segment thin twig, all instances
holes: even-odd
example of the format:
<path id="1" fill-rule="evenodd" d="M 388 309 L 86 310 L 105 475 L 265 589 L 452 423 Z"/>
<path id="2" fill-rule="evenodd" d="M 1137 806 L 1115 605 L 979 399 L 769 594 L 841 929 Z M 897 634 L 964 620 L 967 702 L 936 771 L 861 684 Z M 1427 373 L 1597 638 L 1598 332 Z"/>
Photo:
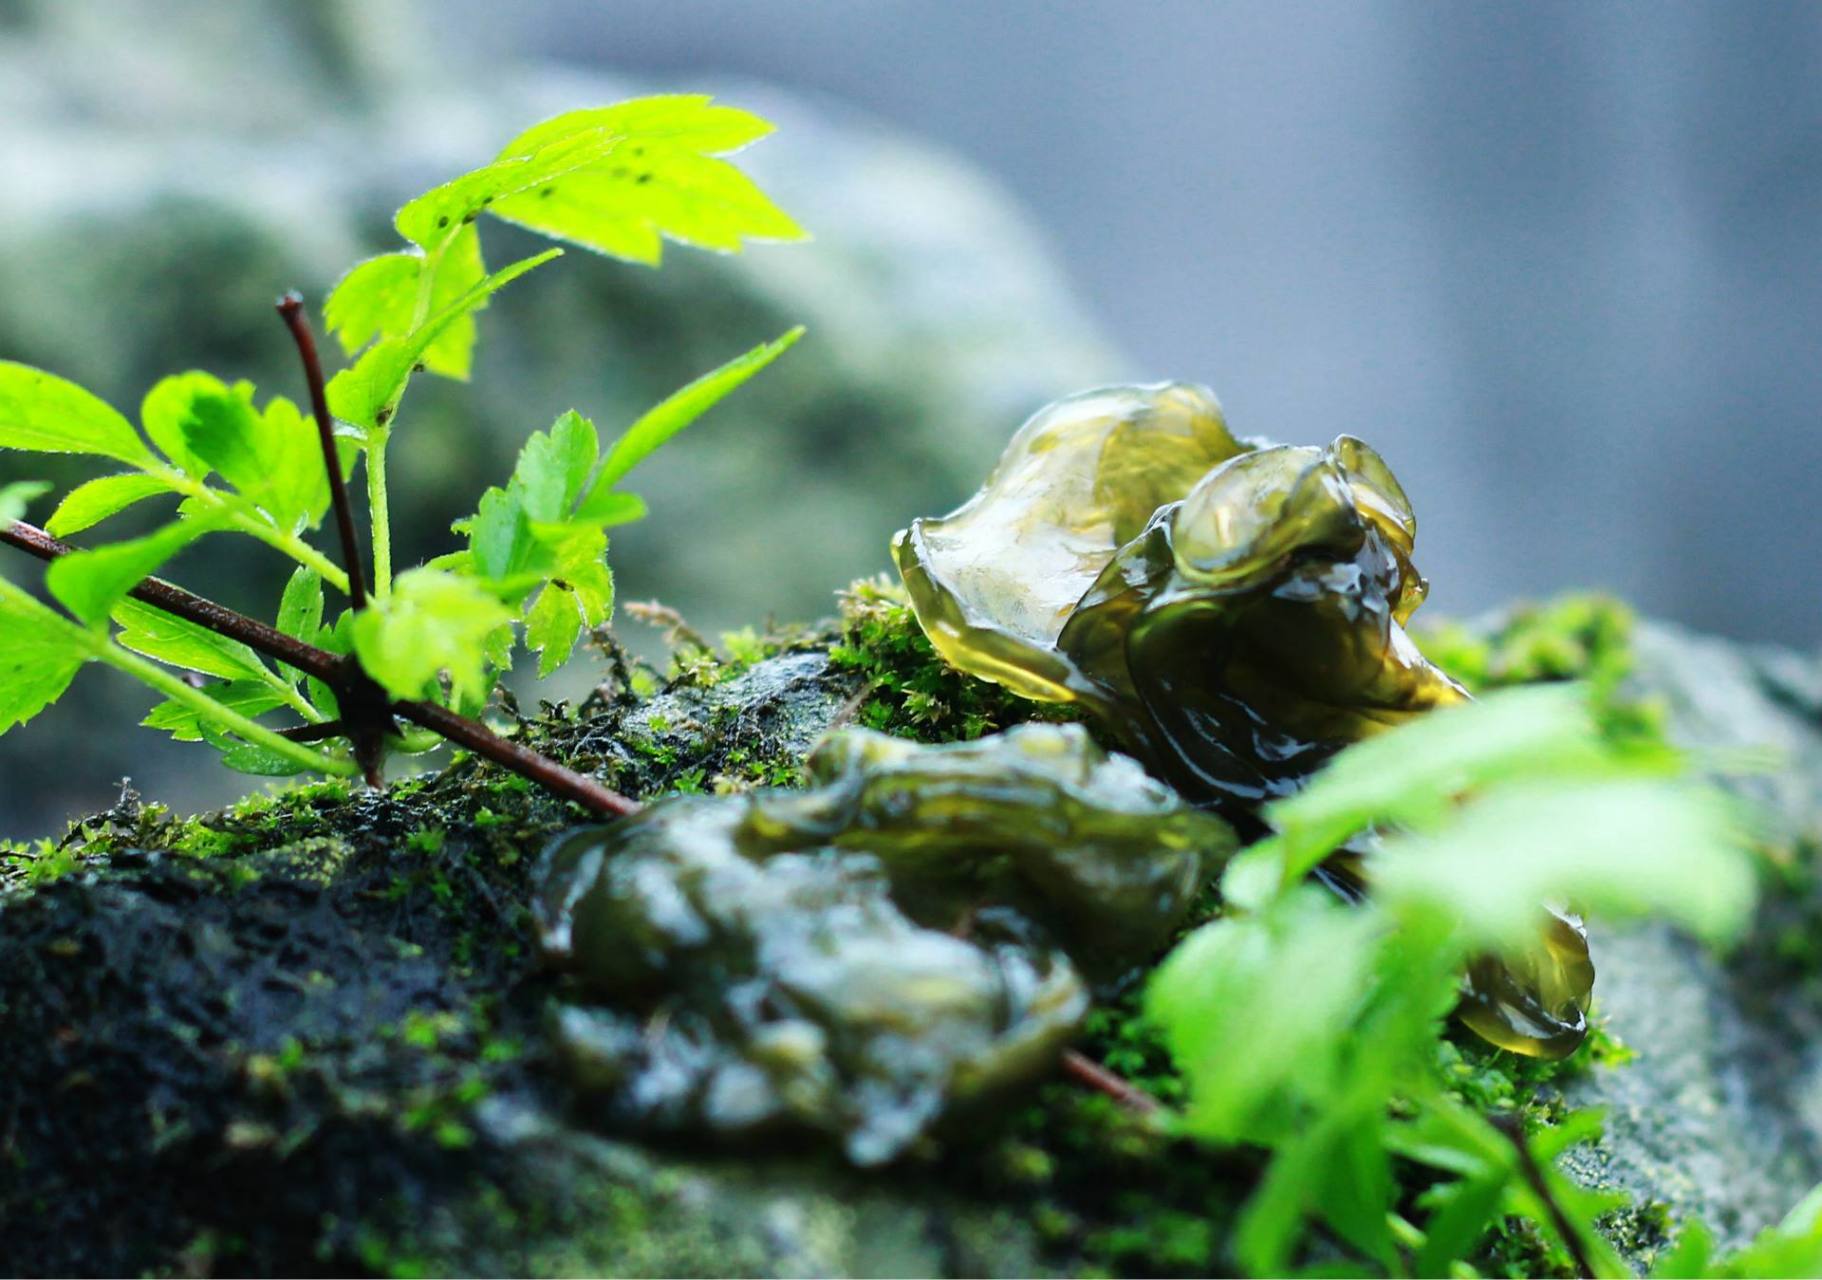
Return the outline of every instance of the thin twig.
<path id="1" fill-rule="evenodd" d="M 336 450 L 333 419 L 328 408 L 325 385 L 313 335 L 304 311 L 302 295 L 292 290 L 277 300 L 277 310 L 291 332 L 302 362 L 325 464 L 348 579 L 351 607 L 358 611 L 366 606 L 367 592 L 353 513 Z"/>
<path id="2" fill-rule="evenodd" d="M 344 678 L 339 657 L 290 636 L 266 624 L 157 578 L 146 578 L 127 594 L 160 610 L 182 618 L 215 633 L 237 641 L 332 685 Z M 0 528 L 0 540 L 49 563 L 77 549 L 21 520 Z"/>
<path id="3" fill-rule="evenodd" d="M 402 701 L 391 704 L 391 713 L 429 729 L 541 785 L 553 793 L 601 813 L 623 816 L 639 811 L 640 804 L 567 767 L 519 743 L 502 737 L 482 724 L 426 701 Z"/>
<path id="4" fill-rule="evenodd" d="M 1545 1206 L 1554 1227 L 1572 1260 L 1578 1276 L 1592 1280 L 1595 1274 L 1585 1242 L 1550 1188 L 1544 1171 L 1532 1151 L 1524 1133 L 1522 1119 L 1516 1112 L 1488 1115 L 1488 1122 L 1509 1140 L 1516 1151 L 1521 1172 L 1532 1190 Z"/>
<path id="5" fill-rule="evenodd" d="M 1118 1075 L 1076 1050 L 1065 1050 L 1061 1062 L 1064 1072 L 1077 1082 L 1102 1093 L 1132 1110 L 1142 1113 L 1151 1113 L 1161 1109 L 1158 1101 Z"/>
<path id="6" fill-rule="evenodd" d="M 327 721 L 290 727 L 278 730 L 279 735 L 297 743 L 307 743 L 347 734 L 347 728 L 338 718 Z"/>

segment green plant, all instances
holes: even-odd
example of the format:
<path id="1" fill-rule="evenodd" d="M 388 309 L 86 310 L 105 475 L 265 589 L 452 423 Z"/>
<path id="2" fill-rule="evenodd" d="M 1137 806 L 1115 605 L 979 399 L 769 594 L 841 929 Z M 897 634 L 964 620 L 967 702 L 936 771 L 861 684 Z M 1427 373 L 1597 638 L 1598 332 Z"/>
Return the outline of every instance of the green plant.
<path id="1" fill-rule="evenodd" d="M 470 370 L 478 313 L 498 289 L 562 253 L 555 248 L 488 273 L 476 221 L 484 213 L 617 258 L 657 265 L 663 238 L 734 253 L 751 239 L 802 239 L 800 228 L 724 157 L 771 131 L 765 120 L 700 96 L 660 96 L 568 113 L 522 132 L 491 162 L 406 203 L 394 220 L 408 247 L 361 262 L 328 295 L 324 318 L 353 363 L 325 384 L 300 299 L 289 294 L 278 306 L 298 345 L 311 398 L 308 415 L 282 396 L 257 403 L 253 386 L 192 372 L 164 379 L 144 398 L 140 431 L 95 395 L 40 370 L 0 361 L 0 449 L 94 455 L 126 468 L 77 486 L 38 530 L 19 519 L 45 486 L 23 481 L 0 488 L 0 539 L 51 562 L 45 585 L 64 613 L 0 578 L 0 733 L 51 704 L 89 660 L 123 670 L 166 696 L 144 723 L 217 748 L 228 766 L 255 774 L 362 773 L 377 783 L 385 755 L 456 740 L 596 808 L 623 812 L 628 802 L 493 734 L 474 720 L 520 641 L 546 676 L 569 658 L 583 629 L 606 621 L 614 603 L 606 530 L 645 515 L 645 503 L 620 485 L 646 457 L 793 344 L 801 329 L 758 346 L 664 399 L 603 450 L 593 423 L 573 410 L 527 440 L 508 483 L 484 492 L 473 516 L 454 525 L 465 546 L 394 576 L 386 459 L 402 399 L 415 371 L 465 380 Z M 198 539 L 225 531 L 253 537 L 296 562 L 268 627 L 150 576 Z M 161 497 L 179 501 L 172 520 L 147 535 L 78 550 L 62 542 L 131 506 Z M 372 574 L 367 576 L 346 483 L 358 465 L 366 475 Z M 335 513 L 340 566 L 307 537 Z M 324 587 L 346 599 L 346 610 L 330 608 Z M 269 712 L 299 722 L 276 728 Z"/>
<path id="2" fill-rule="evenodd" d="M 1224 915 L 1189 935 L 1158 968 L 1147 989 L 1147 1010 L 1184 1073 L 1188 1096 L 1175 1120 L 1184 1132 L 1219 1146 L 1264 1149 L 1269 1163 L 1234 1230 L 1235 1258 L 1251 1274 L 1284 1274 L 1314 1226 L 1391 1274 L 1458 1274 L 1503 1219 L 1526 1220 L 1546 1244 L 1545 1263 L 1592 1275 L 1632 1274 L 1594 1225 L 1626 1198 L 1578 1186 L 1554 1167 L 1554 1156 L 1599 1132 L 1598 1114 L 1548 1117 L 1504 1101 L 1463 1097 L 1443 1030 L 1466 968 L 1488 953 L 1515 965 L 1548 963 L 1541 903 L 1565 900 L 1610 919 L 1648 915 L 1674 921 L 1713 943 L 1734 937 L 1749 919 L 1755 887 L 1739 816 L 1715 793 L 1682 777 L 1664 750 L 1599 732 L 1582 686 L 1557 685 L 1496 692 L 1474 706 L 1441 711 L 1344 751 L 1302 792 L 1265 808 L 1275 834 L 1236 857 L 1223 876 Z M 1346 908 L 1306 882 L 1308 872 L 1346 846 L 1358 852 L 1370 889 L 1366 903 Z M 1813 1210 L 1753 1247 L 1768 1257 L 1822 1262 Z M 1680 1267 L 1709 1265 L 1699 1225 L 1676 1255 Z"/>

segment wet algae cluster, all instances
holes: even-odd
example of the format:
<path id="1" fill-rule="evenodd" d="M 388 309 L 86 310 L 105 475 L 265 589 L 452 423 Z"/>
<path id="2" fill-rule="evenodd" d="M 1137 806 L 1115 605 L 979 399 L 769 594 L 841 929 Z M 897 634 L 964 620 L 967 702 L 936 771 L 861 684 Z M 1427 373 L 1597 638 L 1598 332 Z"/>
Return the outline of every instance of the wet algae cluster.
<path id="1" fill-rule="evenodd" d="M 1174 385 L 1099 391 L 1058 404 L 1021 429 L 982 494 L 951 517 L 914 524 L 895 548 L 909 594 L 862 586 L 836 629 L 767 637 L 734 662 L 685 651 L 656 697 L 607 686 L 577 715 L 559 707 L 520 722 L 530 744 L 656 804 L 615 826 L 576 828 L 574 811 L 471 759 L 381 795 L 305 787 L 189 823 L 125 802 L 58 845 L 8 850 L 1 901 L 0 1211 L 15 1270 L 293 1269 L 299 1264 L 379 1270 L 758 1270 L 783 1265 L 756 1233 L 665 1243 L 677 1177 L 609 1159 L 587 1134 L 659 1135 L 689 1160 L 764 1164 L 782 1149 L 847 1186 L 868 1165 L 941 1210 L 944 1269 L 1004 1270 L 1006 1257 L 970 1252 L 970 1230 L 1023 1250 L 1023 1264 L 1198 1271 L 1216 1264 L 1221 1216 L 1248 1184 L 1246 1161 L 1189 1155 L 1111 1102 L 1047 1080 L 1072 1042 L 1168 1099 L 1175 1081 L 1129 1010 L 1133 977 L 1211 902 L 1210 875 L 1258 827 L 1257 802 L 1293 788 L 1345 742 L 1467 695 L 1417 651 L 1402 626 L 1421 599 L 1409 507 L 1383 461 L 1350 437 L 1318 450 L 1234 439 L 1206 391 Z M 1542 956 L 1476 966 L 1467 1021 L 1495 1042 L 1555 1057 L 1577 1044 L 1590 974 L 1579 932 L 1558 920 Z M 1346 862 L 1326 871 L 1341 892 L 1371 891 Z M 554 1260 L 543 1242 L 581 1237 L 590 1245 Z"/>

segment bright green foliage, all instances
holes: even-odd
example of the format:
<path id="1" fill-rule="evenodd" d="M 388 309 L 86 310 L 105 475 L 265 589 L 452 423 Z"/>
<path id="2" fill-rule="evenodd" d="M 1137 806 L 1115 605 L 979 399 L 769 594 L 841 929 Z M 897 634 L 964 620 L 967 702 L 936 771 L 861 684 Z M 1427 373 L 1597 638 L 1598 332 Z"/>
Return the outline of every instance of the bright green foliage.
<path id="1" fill-rule="evenodd" d="M 405 334 L 386 338 L 365 352 L 355 364 L 330 380 L 328 391 L 331 413 L 365 433 L 388 427 L 417 364 L 427 359 L 429 351 L 465 321 L 472 329 L 472 314 L 487 303 L 493 293 L 527 272 L 561 255 L 561 250 L 554 249 L 523 259 L 474 283 Z"/>
<path id="2" fill-rule="evenodd" d="M 458 703 L 478 701 L 486 695 L 487 644 L 493 633 L 512 618 L 509 610 L 471 580 L 438 569 L 420 568 L 401 574 L 391 595 L 353 617 L 352 632 L 354 649 L 364 669 L 393 696 L 407 699 L 438 695 L 438 676 L 447 672 L 453 699 Z"/>
<path id="3" fill-rule="evenodd" d="M 510 662 L 516 621 L 547 675 L 571 655 L 583 630 L 607 620 L 615 597 L 605 529 L 644 516 L 644 502 L 616 486 L 647 455 L 791 346 L 801 329 L 758 347 L 678 392 L 635 422 L 603 459 L 593 424 L 573 412 L 527 442 L 510 483 L 484 493 L 475 517 L 458 525 L 469 546 L 393 580 L 385 460 L 397 410 L 414 371 L 467 378 L 477 334 L 475 316 L 500 288 L 563 252 L 553 248 L 488 274 L 475 221 L 484 208 L 565 241 L 655 264 L 661 236 L 729 252 L 754 239 L 803 239 L 803 232 L 723 157 L 771 131 L 764 120 L 697 95 L 649 98 L 557 117 L 522 134 L 494 161 L 404 205 L 396 222 L 411 246 L 364 261 L 346 274 L 327 299 L 324 318 L 346 353 L 359 357 L 327 385 L 336 459 L 344 477 L 364 458 L 372 533 L 372 611 L 326 616 L 324 584 L 346 593 L 348 575 L 304 536 L 321 525 L 331 500 L 318 423 L 283 397 L 256 405 L 253 386 L 194 371 L 163 379 L 143 397 L 140 434 L 121 414 L 83 389 L 43 371 L 0 360 L 0 449 L 99 455 L 131 468 L 79 484 L 48 518 L 51 534 L 78 534 L 151 497 L 177 497 L 177 519 L 144 536 L 62 556 L 47 570 L 47 588 L 81 626 L 8 586 L 0 596 L 0 731 L 29 718 L 58 697 L 82 662 L 96 657 L 165 693 L 144 723 L 219 748 L 229 766 L 265 774 L 352 770 L 345 743 L 317 750 L 288 741 L 255 718 L 281 708 L 312 724 L 338 717 L 335 692 L 321 681 L 128 598 L 131 589 L 197 538 L 220 529 L 248 533 L 297 562 L 278 609 L 278 630 L 337 655 L 351 654 L 397 698 L 431 697 L 475 709 Z M 0 488 L 0 524 L 15 521 L 44 486 L 20 481 Z M 431 744 L 410 733 L 390 746 L 413 752 Z"/>
<path id="4" fill-rule="evenodd" d="M 150 454 L 129 423 L 119 413 L 98 398 L 74 384 L 32 367 L 0 360 L 0 448 L 45 452 L 96 454 L 138 466 L 151 460 Z"/>
<path id="5" fill-rule="evenodd" d="M 325 301 L 324 320 L 350 356 L 372 341 L 406 337 L 415 328 L 416 310 L 422 289 L 426 261 L 420 252 L 396 252 L 372 257 L 349 272 Z M 451 240 L 435 267 L 428 293 L 428 314 L 444 312 L 486 276 L 478 233 L 472 225 L 465 225 Z M 476 337 L 475 312 L 487 305 L 484 298 L 476 308 L 461 311 L 423 351 L 422 361 L 427 371 L 464 381 L 469 376 Z"/>
<path id="6" fill-rule="evenodd" d="M 48 589 L 72 614 L 94 628 L 104 628 L 112 610 L 138 582 L 152 574 L 209 527 L 196 520 L 174 523 L 142 537 L 104 547 L 76 552 L 52 563 L 45 574 Z"/>
<path id="7" fill-rule="evenodd" d="M 746 239 L 797 240 L 805 233 L 732 164 L 715 157 L 735 151 L 770 132 L 771 126 L 751 113 L 713 104 L 706 94 L 639 98 L 610 107 L 568 113 L 529 129 L 507 144 L 493 163 L 431 191 L 402 207 L 395 221 L 400 235 L 432 253 L 482 210 L 560 239 L 628 260 L 657 264 L 661 253 L 661 235 L 706 248 L 735 252 Z"/>
<path id="8" fill-rule="evenodd" d="M 1487 952 L 1519 957 L 1541 937 L 1541 903 L 1563 899 L 1608 918 L 1652 913 L 1719 941 L 1740 930 L 1752 905 L 1753 879 L 1733 817 L 1717 798 L 1686 778 L 1666 778 L 1661 754 L 1640 760 L 1604 743 L 1575 685 L 1499 692 L 1472 706 L 1442 710 L 1343 752 L 1304 792 L 1266 808 L 1279 832 L 1230 863 L 1221 886 L 1229 913 L 1190 935 L 1153 975 L 1146 1003 L 1188 1079 L 1182 1126 L 1211 1143 L 1260 1145 L 1272 1152 L 1269 1170 L 1236 1229 L 1236 1258 L 1249 1273 L 1280 1274 L 1293 1262 L 1307 1223 L 1318 1220 L 1389 1273 L 1440 1274 L 1469 1254 L 1498 1217 L 1521 1214 L 1553 1237 L 1553 1218 L 1524 1177 L 1512 1140 L 1453 1097 L 1437 1068 L 1436 1042 L 1468 961 Z M 1586 1116 L 1530 1136 L 1555 1202 L 1569 1213 L 1602 1274 L 1626 1274 L 1591 1224 L 1616 1202 L 1578 1187 L 1549 1167 L 1549 1156 L 1591 1134 L 1598 1121 Z M 1367 904 L 1346 909 L 1302 881 L 1309 867 L 1369 829 L 1363 872 L 1371 888 Z M 1431 1168 L 1441 1180 L 1413 1205 L 1400 1204 L 1390 1162 L 1394 1156 Z"/>
<path id="9" fill-rule="evenodd" d="M 22 518 L 29 502 L 50 489 L 49 483 L 34 481 L 18 481 L 0 487 L 0 526 L 5 526 Z"/>
<path id="10" fill-rule="evenodd" d="M 1690 1223 L 1672 1251 L 1659 1260 L 1650 1273 L 1652 1280 L 1698 1280 L 1702 1277 L 1792 1277 L 1822 1275 L 1822 1185 L 1812 1190 L 1776 1225 L 1760 1233 L 1749 1245 L 1731 1256 L 1719 1259 L 1713 1257 L 1711 1236 L 1700 1222 Z"/>
<path id="11" fill-rule="evenodd" d="M 82 484 L 68 494 L 52 514 L 46 525 L 48 533 L 61 537 L 82 531 L 142 500 L 170 492 L 169 485 L 158 477 L 141 473 L 128 473 L 100 477 Z"/>
<path id="12" fill-rule="evenodd" d="M 0 645 L 0 733 L 28 720 L 60 697 L 89 655 L 80 644 L 71 644 L 68 622 L 5 579 L 0 578 L 0 632 L 5 642 Z"/>

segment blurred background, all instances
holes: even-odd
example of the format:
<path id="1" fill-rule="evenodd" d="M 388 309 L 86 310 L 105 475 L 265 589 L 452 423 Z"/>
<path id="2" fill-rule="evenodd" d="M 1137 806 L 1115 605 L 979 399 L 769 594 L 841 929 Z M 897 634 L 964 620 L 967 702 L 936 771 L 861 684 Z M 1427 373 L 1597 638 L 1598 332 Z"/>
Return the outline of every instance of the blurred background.
<path id="1" fill-rule="evenodd" d="M 1195 379 L 1216 388 L 1237 431 L 1299 443 L 1357 433 L 1385 454 L 1415 503 L 1433 612 L 1466 613 L 1573 587 L 1610 588 L 1649 613 L 1735 637 L 1815 647 L 1822 636 L 1816 479 L 1822 455 L 1822 6 L 1774 3 L 1358 3 L 1289 8 L 1272 0 L 931 4 L 926 0 L 519 0 L 0 0 L 0 354 L 75 378 L 130 412 L 162 373 L 200 367 L 302 398 L 272 297 L 293 285 L 318 301 L 349 264 L 395 245 L 388 216 L 402 200 L 484 159 L 533 119 L 646 91 L 713 91 L 780 124 L 742 163 L 817 239 L 725 259 L 674 247 L 660 272 L 577 253 L 511 287 L 484 316 L 473 385 L 414 382 L 394 447 L 403 564 L 448 548 L 447 524 L 505 474 L 523 436 L 573 405 L 611 432 L 673 387 L 800 320 L 810 338 L 639 474 L 654 516 L 614 538 L 622 599 L 663 598 L 704 631 L 828 613 L 834 588 L 884 567 L 892 530 L 965 499 L 1020 420 L 1051 398 L 1107 380 Z M 121 776 L 182 809 L 214 804 L 257 785 L 133 725 L 151 699 L 118 677 L 92 671 L 40 720 L 0 741 L 0 835 L 40 835 L 111 801 Z M 284 569 L 217 539 L 170 576 L 269 616 Z M 93 466 L 0 454 L 0 478 L 86 479 Z M 505 225 L 482 226 L 490 262 L 505 262 L 535 242 Z M 553 690 L 575 697 L 596 675 L 581 661 Z M 37 567 L 6 560 L 0 572 L 35 582 Z"/>

